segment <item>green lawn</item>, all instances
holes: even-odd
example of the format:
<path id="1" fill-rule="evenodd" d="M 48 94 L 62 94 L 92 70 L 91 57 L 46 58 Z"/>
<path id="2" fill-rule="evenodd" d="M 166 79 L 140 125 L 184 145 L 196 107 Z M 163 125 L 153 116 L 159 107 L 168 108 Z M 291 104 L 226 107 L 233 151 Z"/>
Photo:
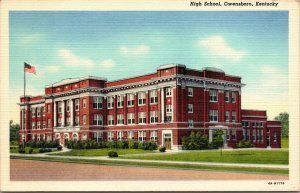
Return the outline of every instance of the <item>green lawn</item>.
<path id="1" fill-rule="evenodd" d="M 156 155 L 136 156 L 124 156 L 119 158 L 137 159 L 148 160 L 157 160 L 180 161 L 203 162 L 212 162 L 235 163 L 239 163 L 262 164 L 279 164 L 288 165 L 288 151 L 284 150 L 244 150 L 240 151 L 223 151 L 222 157 L 220 151 L 200 152 L 184 152 L 180 153 L 168 154 L 160 153 Z"/>
<path id="2" fill-rule="evenodd" d="M 113 149 L 105 148 L 103 149 L 73 149 L 72 151 L 68 152 L 53 154 L 51 155 L 68 156 L 107 156 L 109 151 L 114 151 L 118 153 L 118 155 L 135 154 L 153 153 L 156 153 L 157 151 L 144 150 L 138 149 Z"/>
<path id="3" fill-rule="evenodd" d="M 15 146 L 10 146 L 15 148 L 10 148 L 10 153 L 19 153 L 18 150 L 19 148 Z M 40 153 L 39 152 L 39 148 L 33 148 L 33 150 L 32 154 Z M 30 147 L 25 147 L 25 154 L 29 154 L 29 151 Z"/>
<path id="4" fill-rule="evenodd" d="M 289 138 L 281 138 L 281 147 L 284 148 L 289 148 Z"/>

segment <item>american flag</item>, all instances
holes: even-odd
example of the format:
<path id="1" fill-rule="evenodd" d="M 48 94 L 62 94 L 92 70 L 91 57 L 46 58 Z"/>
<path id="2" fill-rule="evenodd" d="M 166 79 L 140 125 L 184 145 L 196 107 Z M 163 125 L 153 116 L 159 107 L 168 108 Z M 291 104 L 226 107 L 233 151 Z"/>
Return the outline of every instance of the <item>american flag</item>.
<path id="1" fill-rule="evenodd" d="M 24 71 L 29 73 L 36 74 L 36 68 L 32 65 L 25 63 L 24 64 Z"/>

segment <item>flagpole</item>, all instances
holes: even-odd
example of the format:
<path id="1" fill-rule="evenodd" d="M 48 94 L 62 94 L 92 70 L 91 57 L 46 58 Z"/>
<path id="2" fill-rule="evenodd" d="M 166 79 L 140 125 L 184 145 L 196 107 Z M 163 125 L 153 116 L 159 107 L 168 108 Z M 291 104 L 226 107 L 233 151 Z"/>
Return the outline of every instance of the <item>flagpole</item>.
<path id="1" fill-rule="evenodd" d="M 24 99 L 23 97 L 24 103 L 24 111 L 25 113 L 23 115 L 23 119 L 24 121 L 24 116 L 26 116 L 26 107 L 25 94 L 26 90 L 25 92 L 26 88 L 26 80 L 25 65 L 25 61 L 24 64 L 23 68 L 24 78 Z M 26 132 L 25 133 L 26 127 L 26 122 L 29 120 L 25 119 L 26 120 L 25 124 L 23 121 L 24 127 L 24 138 L 22 138 L 23 148 L 25 148 L 25 142 L 24 142 L 26 138 L 25 134 Z"/>

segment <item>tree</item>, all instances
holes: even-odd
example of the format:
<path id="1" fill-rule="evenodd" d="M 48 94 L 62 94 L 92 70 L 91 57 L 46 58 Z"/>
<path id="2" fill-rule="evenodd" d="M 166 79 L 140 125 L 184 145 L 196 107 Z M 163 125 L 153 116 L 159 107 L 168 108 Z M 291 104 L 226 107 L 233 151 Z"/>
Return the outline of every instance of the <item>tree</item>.
<path id="1" fill-rule="evenodd" d="M 223 130 L 216 130 L 214 134 L 213 140 L 213 144 L 214 142 L 218 148 L 219 147 L 221 151 L 221 157 L 222 155 L 222 149 L 224 141 L 224 137 L 223 139 L 224 134 Z"/>
<path id="2" fill-rule="evenodd" d="M 289 114 L 285 112 L 282 112 L 284 113 L 280 113 L 277 117 L 276 115 L 275 120 L 280 121 L 281 121 L 282 129 L 282 137 L 288 137 L 289 135 Z"/>
<path id="3" fill-rule="evenodd" d="M 19 137 L 20 125 L 18 124 L 14 124 L 12 120 L 10 120 L 10 142 L 17 142 L 19 141 Z"/>

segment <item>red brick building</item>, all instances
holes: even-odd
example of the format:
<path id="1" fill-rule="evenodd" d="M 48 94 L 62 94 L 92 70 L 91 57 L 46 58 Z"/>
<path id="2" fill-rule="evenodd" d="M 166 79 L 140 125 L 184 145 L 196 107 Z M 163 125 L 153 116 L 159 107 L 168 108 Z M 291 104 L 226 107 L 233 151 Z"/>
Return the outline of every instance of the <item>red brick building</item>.
<path id="1" fill-rule="evenodd" d="M 175 64 L 169 64 L 158 67 L 156 72 L 150 74 L 109 82 L 104 78 L 90 76 L 81 78 L 65 79 L 59 82 L 46 86 L 44 96 L 29 96 L 21 97 L 20 106 L 21 125 L 20 140 L 59 140 L 62 145 L 68 140 L 77 140 L 94 139 L 98 141 L 103 140 L 123 140 L 132 139 L 140 141 L 156 140 L 160 144 L 172 149 L 180 149 L 182 137 L 194 131 L 200 131 L 207 134 L 211 142 L 214 130 L 221 129 L 225 131 L 224 146 L 235 147 L 237 143 L 243 139 L 248 139 L 257 147 L 280 147 L 281 126 L 279 122 L 267 121 L 266 111 L 246 110 L 241 110 L 241 88 L 245 85 L 241 83 L 241 77 L 229 75 L 217 68 L 205 68 L 201 70 L 189 69 L 185 65 Z"/>

